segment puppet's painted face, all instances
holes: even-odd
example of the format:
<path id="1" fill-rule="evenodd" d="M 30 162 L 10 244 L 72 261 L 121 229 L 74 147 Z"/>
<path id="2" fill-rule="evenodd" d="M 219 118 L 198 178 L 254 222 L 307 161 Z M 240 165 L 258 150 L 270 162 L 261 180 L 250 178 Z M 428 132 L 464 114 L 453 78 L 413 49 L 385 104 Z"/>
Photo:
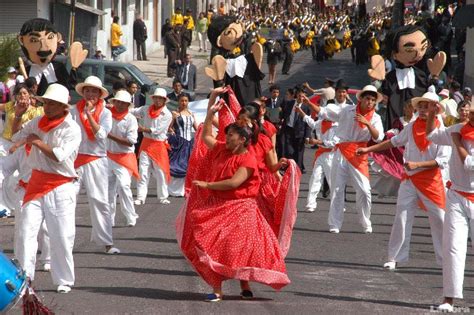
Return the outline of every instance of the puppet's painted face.
<path id="1" fill-rule="evenodd" d="M 223 48 L 228 51 L 232 51 L 241 44 L 243 37 L 243 27 L 241 23 L 231 23 L 220 35 L 217 40 L 217 45 Z"/>
<path id="2" fill-rule="evenodd" d="M 28 58 L 35 64 L 43 66 L 48 64 L 52 59 L 56 52 L 58 46 L 58 42 L 62 39 L 59 33 L 50 32 L 44 31 L 33 31 L 25 35 L 19 36 L 19 41 L 21 45 L 25 47 L 28 52 Z"/>
<path id="3" fill-rule="evenodd" d="M 421 60 L 425 54 L 429 45 L 428 39 L 426 37 L 424 33 L 420 31 L 415 32 L 410 34 L 400 36 L 398 44 L 398 51 L 393 54 L 394 59 L 406 66 L 413 66 Z"/>

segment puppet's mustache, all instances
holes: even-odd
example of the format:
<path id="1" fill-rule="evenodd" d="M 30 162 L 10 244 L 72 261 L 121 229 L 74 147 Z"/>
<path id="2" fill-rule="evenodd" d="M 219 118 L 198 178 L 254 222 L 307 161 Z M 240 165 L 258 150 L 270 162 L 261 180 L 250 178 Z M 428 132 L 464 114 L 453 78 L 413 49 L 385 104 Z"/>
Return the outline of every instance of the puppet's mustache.
<path id="1" fill-rule="evenodd" d="M 39 57 L 47 57 L 52 54 L 52 51 L 50 50 L 46 51 L 38 51 L 37 54 Z"/>

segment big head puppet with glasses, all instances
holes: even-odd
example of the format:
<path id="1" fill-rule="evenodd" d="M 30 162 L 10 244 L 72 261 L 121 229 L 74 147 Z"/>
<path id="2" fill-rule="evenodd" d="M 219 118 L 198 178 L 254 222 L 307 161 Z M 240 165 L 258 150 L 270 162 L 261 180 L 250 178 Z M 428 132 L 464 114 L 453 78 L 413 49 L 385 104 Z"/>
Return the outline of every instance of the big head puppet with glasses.
<path id="1" fill-rule="evenodd" d="M 18 38 L 22 51 L 31 64 L 25 68 L 25 73 L 21 73 L 26 77 L 35 77 L 38 87 L 38 95 L 43 95 L 49 85 L 53 83 L 59 83 L 72 90 L 77 81 L 77 77 L 76 70 L 87 56 L 88 51 L 82 49 L 82 44 L 78 42 L 74 42 L 69 49 L 71 65 L 71 72 L 69 73 L 63 63 L 54 60 L 58 46 L 58 44 L 61 40 L 61 34 L 57 31 L 55 25 L 48 20 L 39 18 L 35 18 L 25 22 L 20 31 Z"/>
<path id="2" fill-rule="evenodd" d="M 392 124 L 398 117 L 403 116 L 403 107 L 406 101 L 414 97 L 422 96 L 428 89 L 433 79 L 439 76 L 446 62 L 446 54 L 443 52 L 436 53 L 432 59 L 427 57 L 427 52 L 430 48 L 430 43 L 424 30 L 418 26 L 412 25 L 406 25 L 392 31 L 387 35 L 386 42 L 386 57 L 393 59 L 395 66 L 390 72 L 385 73 L 385 65 L 382 56 L 376 55 L 371 58 L 371 67 L 368 71 L 369 76 L 373 79 L 382 81 L 381 92 L 388 97 L 386 126 L 383 127 L 387 130 L 392 128 Z M 434 54 L 431 50 L 429 54 Z"/>

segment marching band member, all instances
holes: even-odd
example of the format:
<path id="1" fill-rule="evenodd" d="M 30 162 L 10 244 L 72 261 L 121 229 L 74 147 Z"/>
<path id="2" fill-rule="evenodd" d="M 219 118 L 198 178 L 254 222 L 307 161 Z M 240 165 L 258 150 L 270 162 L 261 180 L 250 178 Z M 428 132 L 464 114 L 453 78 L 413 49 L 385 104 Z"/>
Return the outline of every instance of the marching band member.
<path id="1" fill-rule="evenodd" d="M 118 91 L 110 101 L 113 106 L 111 109 L 112 117 L 112 129 L 108 135 L 107 148 L 107 156 L 109 160 L 108 194 L 112 217 L 112 222 L 115 223 L 116 203 L 117 191 L 119 196 L 122 212 L 126 218 L 127 226 L 135 226 L 138 216 L 135 211 L 133 200 L 133 195 L 131 189 L 131 178 L 133 175 L 138 181 L 139 175 L 137 161 L 134 151 L 134 146 L 137 141 L 138 133 L 138 126 L 137 119 L 128 111 L 131 104 L 131 95 L 125 91 Z"/>
<path id="2" fill-rule="evenodd" d="M 28 161 L 33 170 L 23 201 L 22 222 L 18 241 L 24 253 L 23 261 L 20 262 L 30 280 L 34 281 L 37 244 L 36 239 L 41 225 L 44 219 L 50 233 L 51 249 L 51 275 L 58 293 L 68 293 L 74 284 L 75 278 L 74 272 L 73 249 L 75 234 L 75 218 L 76 196 L 73 180 L 78 176 L 75 169 L 74 164 L 81 141 L 81 129 L 68 112 L 68 103 L 69 93 L 66 87 L 58 84 L 53 84 L 48 87 L 43 97 L 37 97 L 44 105 L 45 115 L 34 119 L 16 134 L 12 138 L 15 142 L 25 140 L 27 144 L 32 146 Z"/>

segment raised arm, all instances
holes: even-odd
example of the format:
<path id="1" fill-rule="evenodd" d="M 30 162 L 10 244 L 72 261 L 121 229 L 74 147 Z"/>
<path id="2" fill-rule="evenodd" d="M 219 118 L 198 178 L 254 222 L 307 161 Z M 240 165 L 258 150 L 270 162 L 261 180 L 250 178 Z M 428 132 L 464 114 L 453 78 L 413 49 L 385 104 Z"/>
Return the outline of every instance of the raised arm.
<path id="1" fill-rule="evenodd" d="M 253 174 L 254 170 L 246 167 L 240 167 L 232 177 L 232 178 L 216 182 L 193 181 L 193 184 L 199 187 L 214 190 L 224 191 L 236 189 L 241 185 Z"/>
<path id="2" fill-rule="evenodd" d="M 212 133 L 212 129 L 215 113 L 219 111 L 222 108 L 223 104 L 222 102 L 215 103 L 218 95 L 225 92 L 225 88 L 221 87 L 213 90 L 211 92 L 208 105 L 208 109 L 206 117 L 203 126 L 202 139 L 209 149 L 213 148 L 217 141 Z"/>

